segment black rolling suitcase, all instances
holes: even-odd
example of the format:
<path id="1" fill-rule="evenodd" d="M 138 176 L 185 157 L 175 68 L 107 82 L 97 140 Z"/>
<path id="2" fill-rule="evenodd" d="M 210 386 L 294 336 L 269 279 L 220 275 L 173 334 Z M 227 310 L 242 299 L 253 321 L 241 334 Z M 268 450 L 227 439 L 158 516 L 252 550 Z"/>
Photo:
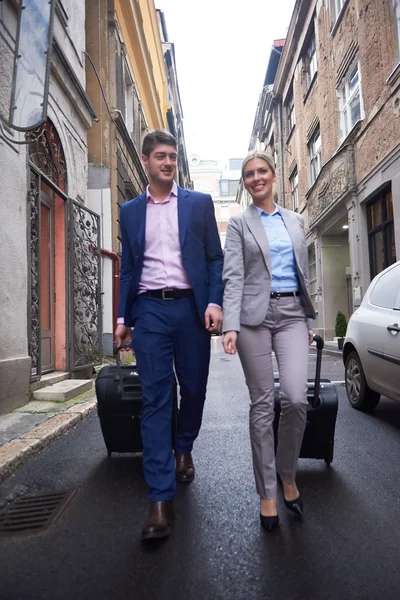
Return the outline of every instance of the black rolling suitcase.
<path id="1" fill-rule="evenodd" d="M 141 424 L 142 394 L 139 375 L 135 364 L 122 365 L 120 359 L 119 352 L 117 352 L 116 364 L 106 365 L 99 371 L 95 383 L 95 387 L 97 399 L 97 410 L 105 443 L 109 457 L 112 452 L 125 453 L 142 453 Z M 177 408 L 177 387 L 176 380 L 174 380 L 173 389 L 173 416 L 171 426 L 172 440 L 176 430 Z"/>
<path id="2" fill-rule="evenodd" d="M 338 398 L 335 386 L 329 379 L 320 379 L 321 369 L 322 351 L 324 343 L 320 336 L 316 335 L 313 337 L 317 345 L 317 355 L 315 380 L 308 380 L 308 391 L 307 396 L 308 400 L 307 421 L 300 453 L 300 458 L 312 458 L 325 460 L 326 464 L 329 466 L 333 459 L 334 447 L 334 437 L 338 406 Z M 276 443 L 279 423 L 280 409 L 280 392 L 279 379 L 275 379 L 275 412 L 274 427 L 275 441 Z"/>

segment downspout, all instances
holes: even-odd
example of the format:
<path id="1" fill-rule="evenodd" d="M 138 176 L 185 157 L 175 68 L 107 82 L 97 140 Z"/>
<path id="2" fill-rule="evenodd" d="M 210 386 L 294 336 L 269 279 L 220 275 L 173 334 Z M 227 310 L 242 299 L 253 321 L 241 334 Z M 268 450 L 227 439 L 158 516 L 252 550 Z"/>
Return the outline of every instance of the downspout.
<path id="1" fill-rule="evenodd" d="M 101 248 L 101 254 L 110 258 L 113 260 L 113 323 L 113 332 L 114 334 L 117 324 L 118 311 L 119 291 L 119 281 L 120 277 L 119 270 L 119 258 L 116 253 L 106 249 Z"/>
<path id="2" fill-rule="evenodd" d="M 279 169 L 280 177 L 281 199 L 281 205 L 285 208 L 285 196 L 284 173 L 284 153 L 283 130 L 282 107 L 282 102 L 281 98 L 276 99 L 277 103 L 278 113 L 278 125 L 279 147 Z"/>

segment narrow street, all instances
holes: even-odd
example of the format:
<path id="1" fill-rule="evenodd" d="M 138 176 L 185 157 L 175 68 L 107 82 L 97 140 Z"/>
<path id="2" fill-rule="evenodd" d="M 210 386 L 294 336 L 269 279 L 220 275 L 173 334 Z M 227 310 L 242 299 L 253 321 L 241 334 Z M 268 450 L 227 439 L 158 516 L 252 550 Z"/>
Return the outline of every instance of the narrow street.
<path id="1" fill-rule="evenodd" d="M 281 527 L 271 535 L 261 529 L 258 516 L 259 508 L 253 480 L 248 431 L 248 398 L 238 357 L 224 356 L 220 338 L 213 338 L 211 372 L 203 427 L 194 452 L 197 475 L 192 485 L 179 487 L 176 503 L 177 519 L 170 540 L 159 545 L 144 547 L 140 541 L 140 531 L 147 508 L 146 487 L 142 478 L 140 458 L 117 455 L 108 459 L 101 435 L 97 415 L 93 415 L 28 462 L 0 486 L 0 504 L 8 497 L 19 493 L 74 488 L 78 491 L 61 517 L 45 533 L 0 539 L 0 598 L 6 600 L 145 600 L 236 600 L 261 599 L 387 600 L 399 598 L 400 494 L 397 487 L 400 449 L 400 407 L 384 398 L 373 415 L 360 414 L 349 406 L 342 383 L 337 385 L 340 398 L 334 461 L 330 470 L 322 461 L 300 460 L 298 484 L 304 498 L 305 516 L 302 524 L 293 519 L 280 500 Z M 325 355 L 323 359 L 323 375 L 337 381 L 343 380 L 343 369 L 340 359 Z M 315 364 L 315 356 L 310 355 L 310 376 Z"/>

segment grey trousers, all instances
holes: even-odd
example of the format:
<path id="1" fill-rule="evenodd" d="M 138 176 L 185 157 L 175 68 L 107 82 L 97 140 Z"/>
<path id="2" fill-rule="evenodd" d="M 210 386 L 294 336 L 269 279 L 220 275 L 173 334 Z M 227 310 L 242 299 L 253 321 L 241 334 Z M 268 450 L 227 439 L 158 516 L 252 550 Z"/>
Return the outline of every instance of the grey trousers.
<path id="1" fill-rule="evenodd" d="M 275 499 L 277 494 L 276 489 L 276 473 L 287 483 L 294 483 L 298 459 L 306 422 L 307 406 L 308 342 L 308 330 L 306 318 L 299 297 L 295 296 L 270 300 L 266 319 L 259 327 L 242 326 L 238 336 L 237 347 L 250 395 L 250 432 L 254 472 L 257 492 L 262 499 Z M 277 453 L 275 458 L 273 429 L 274 411 L 274 375 L 271 351 L 274 350 L 278 365 L 281 397 L 281 409 Z"/>

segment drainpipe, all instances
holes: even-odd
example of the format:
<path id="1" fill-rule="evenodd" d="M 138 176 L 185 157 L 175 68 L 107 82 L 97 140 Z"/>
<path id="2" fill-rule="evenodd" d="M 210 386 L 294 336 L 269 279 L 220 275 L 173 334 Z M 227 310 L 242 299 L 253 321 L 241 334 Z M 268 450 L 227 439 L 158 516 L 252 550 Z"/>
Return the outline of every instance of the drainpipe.
<path id="1" fill-rule="evenodd" d="M 281 203 L 284 208 L 285 206 L 285 196 L 284 173 L 284 151 L 283 132 L 282 109 L 282 102 L 281 98 L 276 99 L 278 111 L 278 125 L 279 147 L 279 167 L 280 177 L 281 199 Z"/>
<path id="2" fill-rule="evenodd" d="M 120 277 L 119 270 L 119 258 L 116 253 L 103 248 L 101 248 L 101 254 L 110 258 L 113 260 L 113 335 L 116 329 L 118 312 L 119 290 L 119 281 Z"/>

